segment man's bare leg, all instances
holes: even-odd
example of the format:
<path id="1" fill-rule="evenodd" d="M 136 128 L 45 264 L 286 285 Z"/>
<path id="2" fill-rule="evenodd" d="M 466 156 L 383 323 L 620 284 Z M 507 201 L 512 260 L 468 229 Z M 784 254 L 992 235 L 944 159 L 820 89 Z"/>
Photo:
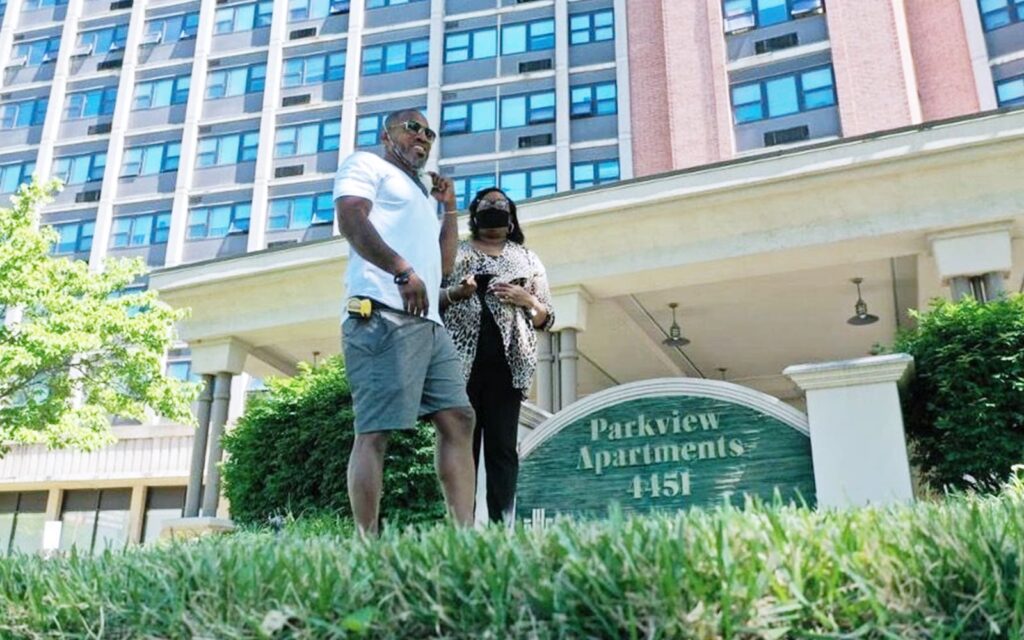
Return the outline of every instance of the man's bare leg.
<path id="1" fill-rule="evenodd" d="M 475 484 L 476 476 L 472 448 L 475 418 L 472 407 L 445 409 L 433 415 L 433 419 L 438 435 L 436 466 L 449 512 L 458 525 L 471 526 L 474 522 Z"/>
<path id="2" fill-rule="evenodd" d="M 359 530 L 363 534 L 374 535 L 378 534 L 379 507 L 382 490 L 384 459 L 387 443 L 388 431 L 363 434 L 357 434 L 354 440 L 348 467 L 347 481 L 349 498 L 354 517 Z"/>

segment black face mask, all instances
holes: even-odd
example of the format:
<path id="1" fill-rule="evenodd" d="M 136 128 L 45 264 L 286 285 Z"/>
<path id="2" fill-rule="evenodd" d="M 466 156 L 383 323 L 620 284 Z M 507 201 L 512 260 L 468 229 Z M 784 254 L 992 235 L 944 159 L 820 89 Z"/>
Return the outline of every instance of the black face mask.
<path id="1" fill-rule="evenodd" d="M 509 226 L 510 216 L 510 212 L 499 209 L 489 207 L 487 208 L 479 209 L 476 214 L 476 223 L 477 227 L 483 229 L 506 228 Z"/>

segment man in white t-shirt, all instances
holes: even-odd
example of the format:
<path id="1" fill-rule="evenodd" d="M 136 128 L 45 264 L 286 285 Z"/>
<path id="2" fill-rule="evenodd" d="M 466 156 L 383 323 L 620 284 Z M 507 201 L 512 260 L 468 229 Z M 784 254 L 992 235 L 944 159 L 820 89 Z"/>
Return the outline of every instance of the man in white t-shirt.
<path id="1" fill-rule="evenodd" d="M 431 172 L 429 191 L 420 178 L 436 135 L 418 110 L 400 110 L 389 115 L 379 136 L 386 152 L 383 157 L 364 152 L 353 153 L 339 166 L 334 185 L 335 208 L 341 230 L 350 245 L 346 282 L 348 300 L 343 315 L 343 351 L 354 404 L 356 433 L 348 468 L 348 491 L 355 519 L 362 533 L 377 533 L 384 458 L 388 435 L 391 430 L 415 428 L 417 418 L 431 418 L 438 432 L 437 468 L 450 514 L 459 524 L 472 524 L 475 488 L 474 462 L 471 451 L 474 417 L 465 389 L 459 357 L 440 318 L 438 295 L 443 275 L 451 271 L 458 241 L 454 187 L 450 180 Z"/>

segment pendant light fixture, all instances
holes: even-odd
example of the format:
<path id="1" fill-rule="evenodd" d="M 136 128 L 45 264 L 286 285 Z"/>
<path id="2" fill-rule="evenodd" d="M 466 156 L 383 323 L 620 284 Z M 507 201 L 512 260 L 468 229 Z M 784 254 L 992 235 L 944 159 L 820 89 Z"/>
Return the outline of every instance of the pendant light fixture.
<path id="1" fill-rule="evenodd" d="M 676 319 L 676 309 L 679 305 L 674 302 L 668 305 L 672 311 L 672 323 L 668 332 L 669 336 L 662 341 L 666 346 L 678 348 L 689 344 L 690 340 L 682 336 L 681 329 Z"/>
<path id="2" fill-rule="evenodd" d="M 862 298 L 860 286 L 864 279 L 860 277 L 851 278 L 851 282 L 856 285 L 858 297 L 855 306 L 855 314 L 847 320 L 848 324 L 858 326 L 871 324 L 878 321 L 878 317 L 869 313 L 866 304 Z"/>

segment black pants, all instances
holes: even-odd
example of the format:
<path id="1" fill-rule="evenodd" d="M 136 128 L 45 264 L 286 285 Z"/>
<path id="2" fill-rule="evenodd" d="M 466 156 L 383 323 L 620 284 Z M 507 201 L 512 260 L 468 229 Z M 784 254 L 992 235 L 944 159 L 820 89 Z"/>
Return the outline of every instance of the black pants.
<path id="1" fill-rule="evenodd" d="M 511 513 L 516 490 L 519 462 L 517 448 L 517 435 L 522 393 L 512 385 L 511 371 L 504 358 L 486 359 L 476 358 L 467 388 L 470 401 L 476 413 L 476 425 L 474 435 L 474 465 L 479 468 L 481 440 L 486 468 L 486 491 L 489 519 L 493 522 L 502 522 L 506 513 Z"/>

